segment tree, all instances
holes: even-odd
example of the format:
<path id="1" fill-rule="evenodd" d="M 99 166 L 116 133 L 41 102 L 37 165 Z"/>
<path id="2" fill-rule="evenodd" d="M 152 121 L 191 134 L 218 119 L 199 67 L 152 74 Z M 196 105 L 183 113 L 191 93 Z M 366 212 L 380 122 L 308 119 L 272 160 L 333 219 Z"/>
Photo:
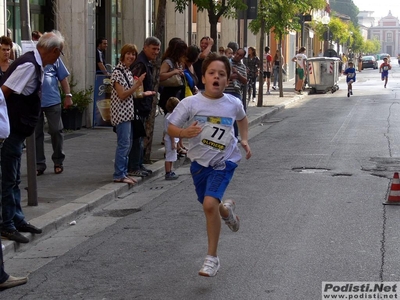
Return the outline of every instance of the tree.
<path id="1" fill-rule="evenodd" d="M 193 4 L 196 5 L 198 11 L 202 11 L 206 10 L 208 12 L 208 16 L 210 25 L 210 36 L 215 42 L 217 39 L 217 23 L 221 16 L 228 18 L 233 18 L 237 17 L 237 11 L 239 11 L 247 9 L 247 5 L 241 0 L 192 0 Z M 187 0 L 172 0 L 176 5 L 174 9 L 182 14 L 187 6 L 188 7 L 191 1 Z M 214 44 L 212 50 L 212 51 L 216 51 L 216 44 Z"/>
<path id="2" fill-rule="evenodd" d="M 326 4 L 325 0 L 260 0 L 257 18 L 249 23 L 249 27 L 253 34 L 257 34 L 263 26 L 266 32 L 273 31 L 278 42 L 278 49 L 281 53 L 281 46 L 283 38 L 286 35 L 291 31 L 301 31 L 301 25 L 300 21 L 303 14 L 308 13 L 313 9 L 324 8 Z M 280 97 L 283 97 L 282 80 L 282 68 L 279 69 L 279 83 Z M 262 106 L 262 93 L 259 92 L 259 97 L 257 106 Z M 260 77 L 259 87 L 262 91 L 263 84 Z M 261 65 L 263 65 L 263 54 L 261 50 Z M 262 42 L 261 47 L 263 51 L 264 46 Z M 282 65 L 282 60 L 279 64 Z"/>
<path id="3" fill-rule="evenodd" d="M 336 17 L 331 17 L 330 21 L 328 25 L 329 29 L 332 34 L 334 40 L 336 41 L 337 45 L 337 52 L 339 55 L 339 48 L 341 44 L 343 44 L 347 43 L 350 36 L 350 33 L 348 24 L 344 22 L 340 19 Z"/>
<path id="4" fill-rule="evenodd" d="M 357 16 L 359 12 L 359 11 L 358 7 L 354 4 L 352 0 L 330 0 L 330 7 L 332 10 L 341 14 L 349 16 L 353 24 L 357 27 L 358 25 L 358 20 Z"/>

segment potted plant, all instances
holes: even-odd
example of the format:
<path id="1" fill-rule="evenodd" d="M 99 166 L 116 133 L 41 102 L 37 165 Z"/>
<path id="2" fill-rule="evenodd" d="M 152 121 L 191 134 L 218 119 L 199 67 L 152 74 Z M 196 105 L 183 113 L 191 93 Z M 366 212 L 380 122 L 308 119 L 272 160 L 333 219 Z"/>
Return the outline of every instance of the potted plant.
<path id="1" fill-rule="evenodd" d="M 63 108 L 62 114 L 62 118 L 64 129 L 73 130 L 79 130 L 82 126 L 82 119 L 84 110 L 87 108 L 92 101 L 93 88 L 91 86 L 87 89 L 75 91 L 76 82 L 73 81 L 73 76 L 71 76 L 70 83 L 70 88 L 72 96 L 73 105 L 66 109 Z M 61 98 L 64 102 L 65 95 L 60 88 Z M 62 108 L 64 105 L 62 102 Z"/>

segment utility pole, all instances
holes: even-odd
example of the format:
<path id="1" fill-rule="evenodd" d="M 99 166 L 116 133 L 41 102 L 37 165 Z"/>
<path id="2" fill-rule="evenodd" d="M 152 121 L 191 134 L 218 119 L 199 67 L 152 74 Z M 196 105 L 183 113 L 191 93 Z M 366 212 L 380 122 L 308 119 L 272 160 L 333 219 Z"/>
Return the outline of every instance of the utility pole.
<path id="1" fill-rule="evenodd" d="M 34 133 L 26 139 L 27 166 L 28 190 L 28 206 L 38 206 L 37 187 L 36 162 L 36 154 L 35 137 L 35 133 Z M 21 30 L 21 40 L 31 40 L 31 33 L 29 7 L 29 0 L 20 0 L 20 8 Z"/>

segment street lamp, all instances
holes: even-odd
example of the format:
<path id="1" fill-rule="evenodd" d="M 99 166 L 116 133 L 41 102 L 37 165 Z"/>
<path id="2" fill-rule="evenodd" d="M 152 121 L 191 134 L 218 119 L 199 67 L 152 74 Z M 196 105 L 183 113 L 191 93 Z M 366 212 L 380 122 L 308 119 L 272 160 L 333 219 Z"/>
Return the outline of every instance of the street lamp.
<path id="1" fill-rule="evenodd" d="M 330 17 L 327 15 L 326 15 L 321 18 L 321 23 L 325 25 L 328 25 L 330 21 Z M 326 37 L 327 42 L 328 40 L 328 45 L 326 48 L 324 43 L 324 53 L 328 47 L 329 49 L 329 25 L 328 27 L 327 33 Z"/>

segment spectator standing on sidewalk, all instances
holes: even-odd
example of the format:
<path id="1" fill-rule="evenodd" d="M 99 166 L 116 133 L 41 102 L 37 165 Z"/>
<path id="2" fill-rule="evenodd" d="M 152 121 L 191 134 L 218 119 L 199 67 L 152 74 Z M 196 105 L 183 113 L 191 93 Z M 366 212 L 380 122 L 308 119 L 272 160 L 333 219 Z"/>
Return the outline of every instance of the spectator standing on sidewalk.
<path id="1" fill-rule="evenodd" d="M 13 44 L 11 39 L 5 36 L 1 36 L 3 37 L 0 37 L 0 48 L 1 46 L 0 53 L 0 79 L 5 73 L 9 67 L 12 62 L 10 58 L 11 51 Z"/>
<path id="2" fill-rule="evenodd" d="M 114 171 L 113 178 L 114 182 L 133 184 L 137 183 L 136 179 L 128 176 L 128 157 L 132 146 L 133 136 L 133 127 L 132 121 L 135 117 L 133 94 L 142 86 L 142 83 L 146 76 L 146 73 L 144 73 L 134 81 L 133 76 L 129 68 L 133 64 L 137 57 L 138 53 L 136 45 L 132 44 L 126 44 L 121 48 L 120 61 L 114 70 L 111 79 L 111 83 L 113 88 L 111 98 L 111 121 L 113 126 L 115 126 L 117 135 L 117 146 L 115 156 Z M 156 92 L 146 91 L 143 96 L 152 96 Z"/>
<path id="3" fill-rule="evenodd" d="M 306 64 L 307 56 L 303 53 L 305 53 L 306 49 L 305 47 L 301 47 L 298 54 L 295 55 L 292 59 L 293 62 L 296 62 L 296 74 L 297 78 L 296 83 L 296 91 L 300 94 L 302 94 L 304 79 L 306 75 Z"/>
<path id="4" fill-rule="evenodd" d="M 254 47 L 249 47 L 248 52 L 247 67 L 249 71 L 248 74 L 248 78 L 250 79 L 250 83 L 252 86 L 252 94 L 253 92 L 252 98 L 252 102 L 255 102 L 256 92 L 256 84 L 259 72 L 260 64 L 260 60 Z M 268 87 L 268 92 L 269 90 L 269 85 Z"/>
<path id="5" fill-rule="evenodd" d="M 282 68 L 282 72 L 285 70 L 281 67 L 281 63 L 282 61 L 282 66 L 285 64 L 284 57 L 281 55 L 279 50 L 276 50 L 276 53 L 274 57 L 272 62 L 273 66 L 272 65 L 273 69 L 274 82 L 272 88 L 274 90 L 278 89 L 279 81 L 279 72 L 280 68 Z"/>
<path id="6" fill-rule="evenodd" d="M 28 279 L 27 277 L 17 277 L 11 276 L 6 273 L 4 268 L 3 251 L 2 247 L 0 245 L 0 290 L 11 288 L 16 286 L 21 285 L 26 283 Z M 2 92 L 2 89 L 0 89 L 0 165 L 1 163 L 1 155 L 3 143 L 5 139 L 9 136 L 10 131 L 9 122 L 6 105 L 5 98 Z M 0 225 L 2 222 L 2 215 L 1 186 L 2 178 L 1 167 L 0 170 Z M 1 239 L 0 242 L 1 245 Z"/>
<path id="7" fill-rule="evenodd" d="M 10 59 L 13 60 L 15 60 L 16 59 L 22 55 L 22 48 L 17 43 L 13 42 L 12 41 L 13 45 L 10 55 Z M 11 40 L 12 38 L 12 31 L 9 29 L 7 29 L 7 38 L 8 36 Z"/>
<path id="8" fill-rule="evenodd" d="M 103 37 L 99 37 L 96 42 L 97 46 L 96 53 L 96 74 L 110 75 L 107 70 L 105 66 L 106 66 L 105 51 L 108 47 L 108 43 L 107 39 Z"/>
<path id="9" fill-rule="evenodd" d="M 149 37 L 145 40 L 143 49 L 139 54 L 136 60 L 130 68 L 133 75 L 139 77 L 146 72 L 146 76 L 143 81 L 143 91 L 154 91 L 153 74 L 153 66 L 152 62 L 155 61 L 160 51 L 161 43 L 159 39 L 155 37 Z M 143 141 L 143 137 L 135 137 L 135 134 L 133 137 L 132 147 L 129 154 L 128 169 L 128 174 L 132 176 L 146 177 L 153 172 L 149 169 L 145 168 L 143 160 L 144 152 Z M 134 98 L 134 106 L 138 113 L 140 119 L 144 125 L 152 110 L 153 96 L 145 96 L 142 98 Z"/>
<path id="10" fill-rule="evenodd" d="M 194 70 L 197 77 L 201 79 L 202 69 L 202 64 L 204 60 L 211 52 L 212 47 L 214 43 L 214 41 L 211 37 L 205 36 L 200 41 L 200 48 L 201 52 L 200 53 L 199 58 L 193 65 Z M 197 88 L 201 91 L 205 90 L 204 89 L 204 85 L 202 81 L 200 79 Z"/>
<path id="11" fill-rule="evenodd" d="M 204 263 L 198 274 L 202 276 L 212 277 L 216 275 L 220 267 L 217 251 L 221 227 L 221 217 L 230 229 L 235 232 L 239 230 L 239 219 L 235 213 L 235 202 L 229 199 L 222 201 L 226 189 L 241 158 L 241 154 L 237 140 L 234 136 L 233 123 L 237 120 L 242 140 L 240 142 L 246 153 L 246 159 L 251 158 L 251 151 L 248 142 L 248 121 L 240 99 L 224 93 L 224 89 L 227 85 L 231 71 L 230 63 L 227 57 L 216 54 L 211 54 L 203 61 L 202 72 L 202 77 L 205 84 L 205 92 L 183 99 L 168 118 L 169 123 L 168 132 L 170 136 L 190 139 L 188 157 L 192 160 L 190 169 L 199 203 L 202 204 L 205 215 L 208 240 L 208 249 Z M 186 128 L 183 128 L 187 121 L 190 125 Z"/>
<path id="12" fill-rule="evenodd" d="M 172 171 L 173 164 L 177 159 L 177 154 L 178 156 L 177 150 L 179 138 L 168 135 L 168 129 L 169 123 L 168 118 L 175 108 L 180 102 L 178 98 L 174 97 L 170 97 L 166 104 L 166 109 L 167 113 L 164 120 L 164 134 L 165 156 L 165 180 L 175 180 L 179 178 L 179 175 Z"/>
<path id="13" fill-rule="evenodd" d="M 53 153 L 51 158 L 54 164 L 54 174 L 61 174 L 64 169 L 63 164 L 65 157 L 63 149 L 64 138 L 63 129 L 63 125 L 61 116 L 62 112 L 61 101 L 61 97 L 58 83 L 59 81 L 64 94 L 63 108 L 67 109 L 69 107 L 73 105 L 72 96 L 69 83 L 67 78 L 70 74 L 62 61 L 59 57 L 54 64 L 50 64 L 44 67 L 44 76 L 41 91 L 41 111 L 38 123 L 35 130 L 36 148 L 36 170 L 37 176 L 42 175 L 47 168 L 44 145 L 44 116 L 46 116 L 48 127 L 48 134 L 50 134 Z"/>
<path id="14" fill-rule="evenodd" d="M 22 150 L 22 146 L 25 139 L 33 134 L 39 118 L 41 107 L 39 95 L 43 73 L 43 66 L 50 64 L 54 64 L 62 52 L 64 44 L 64 39 L 58 30 L 42 35 L 34 51 L 29 51 L 13 62 L 0 82 L 1 89 L 7 104 L 8 115 L 10 124 L 10 134 L 3 144 L 3 148 L 1 152 L 1 171 L 3 175 L 2 182 L 2 216 L 3 220 L 1 230 L 1 237 L 21 243 L 28 243 L 30 240 L 19 232 L 29 232 L 35 234 L 41 234 L 42 230 L 28 223 L 22 211 L 21 202 L 21 194 L 19 186 L 21 182 L 20 173 Z"/>
<path id="15" fill-rule="evenodd" d="M 272 57 L 270 54 L 270 49 L 267 45 L 265 48 L 263 60 L 263 72 L 264 82 L 266 82 L 267 86 L 267 90 L 266 95 L 270 95 L 270 91 L 271 77 L 272 66 L 271 61 L 272 63 Z"/>

